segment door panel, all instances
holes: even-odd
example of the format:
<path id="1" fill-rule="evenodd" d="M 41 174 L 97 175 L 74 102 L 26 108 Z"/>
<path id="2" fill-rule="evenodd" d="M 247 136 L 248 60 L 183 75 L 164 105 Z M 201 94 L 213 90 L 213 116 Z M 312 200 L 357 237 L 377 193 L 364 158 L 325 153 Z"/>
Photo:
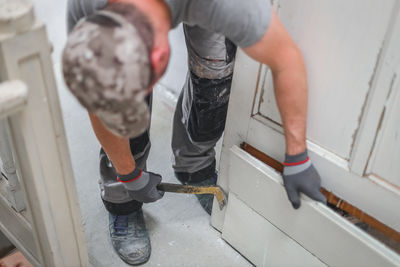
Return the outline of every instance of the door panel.
<path id="1" fill-rule="evenodd" d="M 250 260 L 254 265 L 259 266 L 327 266 L 296 242 L 289 237 L 239 199 L 238 196 L 231 192 L 229 198 L 225 223 L 223 229 L 222 237 Z"/>
<path id="2" fill-rule="evenodd" d="M 280 18 L 291 35 L 303 53 L 308 72 L 309 90 L 308 139 L 328 150 L 344 158 L 349 159 L 356 133 L 360 124 L 360 120 L 380 56 L 381 51 L 395 1 L 361 0 L 348 2 L 338 1 L 321 1 L 315 0 L 299 1 L 281 0 L 278 5 Z M 272 82 L 272 76 L 268 72 L 262 87 L 258 113 L 263 116 L 277 123 L 281 122 L 275 103 Z"/>
<path id="3" fill-rule="evenodd" d="M 321 176 L 322 182 L 322 186 L 363 211 L 396 230 L 400 232 L 400 214 L 399 212 L 400 194 L 395 188 L 382 186 L 375 181 L 368 178 L 361 177 L 350 171 L 347 162 L 340 157 L 318 146 L 309 141 L 307 144 L 310 158 Z M 254 116 L 250 121 L 248 127 L 248 133 L 247 137 L 244 141 L 260 150 L 266 154 L 279 160 L 283 161 L 284 150 L 285 144 L 283 135 L 271 127 L 264 121 Z M 230 184 L 231 177 L 227 176 Z"/>
<path id="4" fill-rule="evenodd" d="M 388 96 L 387 106 L 382 113 L 381 118 L 382 123 L 380 129 L 380 133 L 378 130 L 378 138 L 375 151 L 374 151 L 368 171 L 372 176 L 376 176 L 377 178 L 390 183 L 400 188 L 400 166 L 399 162 L 400 156 L 400 86 L 399 79 L 394 82 L 393 87 Z"/>
<path id="5" fill-rule="evenodd" d="M 280 175 L 274 170 L 235 146 L 231 149 L 229 170 L 230 178 L 229 191 L 237 195 L 240 200 L 260 215 L 266 220 L 295 241 L 312 254 L 317 256 L 321 261 L 329 266 L 398 266 L 400 262 L 400 256 L 395 253 L 323 205 L 313 201 L 302 195 L 302 205 L 298 210 L 294 210 L 287 199 Z M 237 227 L 235 230 L 240 233 L 246 229 Z M 227 216 L 224 221 L 229 224 Z M 269 238 L 275 238 L 273 233 Z M 267 244 L 264 248 L 268 248 Z"/>
<path id="6" fill-rule="evenodd" d="M 365 1 L 324 1 L 310 0 L 302 1 L 276 0 L 275 5 L 279 11 L 280 18 L 302 51 L 307 68 L 309 85 L 309 109 L 307 135 L 307 145 L 310 158 L 321 176 L 323 187 L 342 199 L 400 233 L 400 188 L 398 184 L 400 140 L 398 136 L 400 107 L 398 92 L 400 57 L 399 51 L 400 39 L 398 33 L 400 29 L 400 2 L 371 0 Z M 235 212 L 239 209 L 230 205 L 247 206 L 264 220 L 263 225 L 267 234 L 271 224 L 328 265 L 400 266 L 399 256 L 324 206 L 303 197 L 303 204 L 299 211 L 293 210 L 287 198 L 280 176 L 273 170 L 238 148 L 243 141 L 276 160 L 284 161 L 285 142 L 279 114 L 274 100 L 271 75 L 267 67 L 251 59 L 240 48 L 237 54 L 224 140 L 221 155 L 218 184 L 234 197 L 233 204 L 229 204 L 228 213 L 224 210 L 220 211 L 216 201 L 213 208 L 212 225 L 224 233 L 225 225 L 229 226 L 229 234 L 223 234 L 238 250 L 261 263 L 264 250 L 246 248 L 246 238 L 234 234 L 245 230 Z"/>

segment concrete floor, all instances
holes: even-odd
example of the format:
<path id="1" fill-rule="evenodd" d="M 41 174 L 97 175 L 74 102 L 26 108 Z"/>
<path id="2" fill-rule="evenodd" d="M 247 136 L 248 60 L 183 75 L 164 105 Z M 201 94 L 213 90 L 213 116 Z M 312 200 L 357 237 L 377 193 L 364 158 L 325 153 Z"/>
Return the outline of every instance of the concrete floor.
<path id="1" fill-rule="evenodd" d="M 53 60 L 65 125 L 75 176 L 89 254 L 90 261 L 93 266 L 127 266 L 114 252 L 109 241 L 107 213 L 103 206 L 99 196 L 98 181 L 99 177 L 98 164 L 98 154 L 100 146 L 91 129 L 87 114 L 68 91 L 62 80 L 60 69 L 60 56 L 65 39 L 65 0 L 34 0 L 37 16 L 47 24 L 49 37 L 54 46 Z M 251 266 L 251 264 L 220 238 L 220 233 L 210 226 L 210 217 L 200 206 L 194 196 L 167 193 L 162 200 L 152 204 L 144 205 L 144 212 L 152 243 L 152 254 L 150 260 L 145 266 Z M 165 182 L 176 182 L 171 165 L 171 151 L 170 146 L 172 117 L 177 96 L 185 79 L 187 69 L 186 64 L 186 51 L 182 29 L 180 27 L 170 33 L 170 38 L 172 49 L 172 55 L 167 73 L 156 87 L 154 91 L 154 98 L 151 133 L 152 148 L 148 162 L 149 170 L 162 174 Z"/>

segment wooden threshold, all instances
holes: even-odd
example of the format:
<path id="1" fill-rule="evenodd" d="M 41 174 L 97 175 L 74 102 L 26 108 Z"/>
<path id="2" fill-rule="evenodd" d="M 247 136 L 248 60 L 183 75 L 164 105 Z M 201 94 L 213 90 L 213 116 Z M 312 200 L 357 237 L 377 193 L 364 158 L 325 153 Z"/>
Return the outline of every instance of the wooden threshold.
<path id="1" fill-rule="evenodd" d="M 324 188 L 321 188 L 321 192 L 324 194 L 327 199 L 327 202 L 333 206 L 345 212 L 361 221 L 393 241 L 394 241 L 398 244 L 393 245 L 393 242 L 386 242 L 380 238 L 374 235 L 375 237 L 394 249 L 399 253 L 400 241 L 400 233 L 386 225 L 354 206 L 344 200 L 341 199 L 333 193 L 328 191 Z M 267 155 L 247 143 L 243 142 L 240 146 L 242 149 L 251 155 L 274 169 L 282 174 L 284 165 L 282 163 Z"/>

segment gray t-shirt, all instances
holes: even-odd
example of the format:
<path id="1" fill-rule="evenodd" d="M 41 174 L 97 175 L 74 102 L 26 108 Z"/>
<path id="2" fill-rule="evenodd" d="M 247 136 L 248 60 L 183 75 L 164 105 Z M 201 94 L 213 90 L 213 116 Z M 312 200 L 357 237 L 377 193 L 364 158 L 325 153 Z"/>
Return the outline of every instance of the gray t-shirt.
<path id="1" fill-rule="evenodd" d="M 172 16 L 172 29 L 182 22 L 191 25 L 196 25 L 200 27 L 214 32 L 223 34 L 237 45 L 241 47 L 247 47 L 254 44 L 259 41 L 266 31 L 270 22 L 271 12 L 270 0 L 165 0 L 170 8 Z M 68 0 L 68 31 L 70 31 L 81 18 L 89 15 L 103 8 L 107 5 L 108 0 Z"/>

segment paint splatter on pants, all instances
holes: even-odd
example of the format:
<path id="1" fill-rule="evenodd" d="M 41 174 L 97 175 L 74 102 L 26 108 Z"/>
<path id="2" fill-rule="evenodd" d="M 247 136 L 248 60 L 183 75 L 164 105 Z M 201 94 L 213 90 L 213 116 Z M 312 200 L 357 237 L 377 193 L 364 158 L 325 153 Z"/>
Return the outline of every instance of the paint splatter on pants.
<path id="1" fill-rule="evenodd" d="M 215 170 L 215 145 L 224 131 L 231 84 L 236 46 L 222 35 L 210 32 L 196 26 L 192 27 L 185 24 L 184 28 L 188 54 L 189 71 L 187 75 L 186 81 L 178 100 L 174 116 L 172 144 L 174 159 L 173 165 L 175 172 L 190 174 L 182 177 L 195 183 L 208 178 Z"/>
<path id="2" fill-rule="evenodd" d="M 188 54 L 188 61 L 189 69 L 185 83 L 179 97 L 174 115 L 172 143 L 173 159 L 173 167 L 176 173 L 183 175 L 185 180 L 196 182 L 209 178 L 208 176 L 215 171 L 215 145 L 221 136 L 224 130 L 226 118 L 231 85 L 236 47 L 233 43 L 222 35 L 205 30 L 196 26 L 184 25 L 184 30 Z M 118 203 L 110 203 L 105 196 L 111 195 L 103 192 L 114 190 L 115 184 L 107 188 L 103 186 L 102 191 L 102 197 L 107 209 L 114 213 L 125 213 L 127 209 L 132 211 L 141 207 L 141 203 L 128 198 Z M 147 132 L 141 136 L 130 141 L 131 149 L 136 161 L 141 162 L 140 166 L 146 163 L 150 146 L 149 133 Z"/>

